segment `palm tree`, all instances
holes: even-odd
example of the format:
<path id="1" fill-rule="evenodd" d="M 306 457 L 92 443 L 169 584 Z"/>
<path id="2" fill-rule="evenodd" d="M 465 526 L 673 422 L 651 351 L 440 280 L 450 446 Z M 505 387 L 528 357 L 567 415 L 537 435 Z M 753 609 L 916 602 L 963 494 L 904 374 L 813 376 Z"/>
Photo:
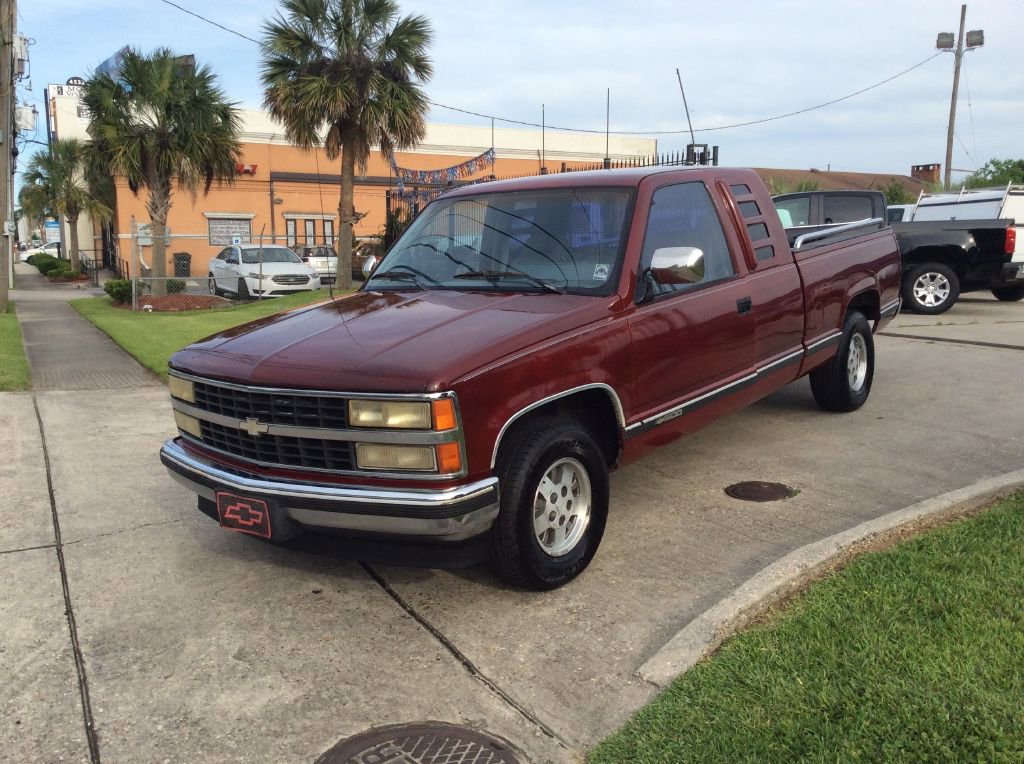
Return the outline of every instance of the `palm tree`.
<path id="1" fill-rule="evenodd" d="M 237 109 L 227 99 L 208 66 L 197 67 L 185 57 L 177 57 L 168 49 L 159 49 L 147 56 L 130 49 L 125 55 L 116 80 L 109 74 L 97 74 L 87 81 L 82 98 L 91 115 L 89 131 L 112 175 L 124 177 L 135 195 L 144 187 L 148 193 L 146 208 L 152 223 L 154 278 L 163 279 L 167 273 L 165 245 L 166 227 L 175 184 L 179 190 L 207 193 L 214 180 L 232 183 L 241 154 L 239 140 L 240 118 Z M 156 280 L 152 288 L 155 294 L 165 294 L 166 281 Z"/>
<path id="2" fill-rule="evenodd" d="M 306 150 L 322 146 L 331 161 L 341 156 L 341 184 L 338 237 L 340 287 L 351 287 L 352 228 L 356 218 L 353 203 L 353 187 L 356 164 L 364 172 L 371 148 L 376 145 L 388 160 L 396 150 L 411 147 L 425 136 L 428 101 L 420 85 L 430 79 L 433 67 L 426 53 L 432 35 L 429 23 L 424 16 L 400 16 L 395 0 L 282 0 L 283 12 L 265 25 L 262 77 L 265 88 L 265 104 L 272 116 L 282 124 L 289 139 Z"/>
<path id="3" fill-rule="evenodd" d="M 69 227 L 68 255 L 72 269 L 76 271 L 80 269 L 78 222 L 81 214 L 85 213 L 94 218 L 107 219 L 111 214 L 111 208 L 94 197 L 86 180 L 86 171 L 89 161 L 89 154 L 93 149 L 89 143 L 76 139 L 57 139 L 50 144 L 50 150 L 37 152 L 30 160 L 27 166 L 20 198 L 32 214 L 41 214 L 48 209 L 64 218 Z"/>

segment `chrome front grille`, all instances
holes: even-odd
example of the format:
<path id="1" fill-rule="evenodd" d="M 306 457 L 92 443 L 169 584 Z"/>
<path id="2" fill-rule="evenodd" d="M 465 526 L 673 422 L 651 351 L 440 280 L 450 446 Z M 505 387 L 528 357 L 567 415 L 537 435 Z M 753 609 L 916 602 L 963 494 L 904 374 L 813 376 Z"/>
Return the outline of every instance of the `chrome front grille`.
<path id="1" fill-rule="evenodd" d="M 355 467 L 353 443 L 344 441 L 324 440 L 312 438 L 299 438 L 264 434 L 254 437 L 238 429 L 202 420 L 201 425 L 203 443 L 224 452 L 247 460 L 268 464 L 307 469 L 330 470 L 351 470 Z"/>
<path id="2" fill-rule="evenodd" d="M 310 280 L 309 275 L 293 274 L 276 275 L 271 279 L 275 284 L 284 285 L 302 285 L 307 284 Z"/>
<path id="3" fill-rule="evenodd" d="M 195 404 L 198 408 L 242 421 L 251 418 L 267 424 L 274 424 L 332 429 L 344 429 L 348 427 L 347 399 L 332 397 L 305 395 L 299 392 L 294 393 L 264 392 L 252 390 L 242 390 L 195 381 Z"/>

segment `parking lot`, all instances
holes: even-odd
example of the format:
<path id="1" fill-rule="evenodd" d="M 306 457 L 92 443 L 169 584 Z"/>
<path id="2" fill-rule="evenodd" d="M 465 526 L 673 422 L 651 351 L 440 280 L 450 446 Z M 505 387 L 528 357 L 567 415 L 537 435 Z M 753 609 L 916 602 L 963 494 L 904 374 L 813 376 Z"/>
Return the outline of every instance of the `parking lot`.
<path id="1" fill-rule="evenodd" d="M 436 719 L 481 728 L 513 743 L 525 761 L 575 761 L 657 692 L 634 672 L 684 625 L 766 565 L 798 547 L 915 502 L 1024 466 L 1024 303 L 1000 303 L 979 292 L 936 318 L 902 313 L 876 342 L 877 362 L 872 398 L 862 410 L 841 416 L 817 410 L 806 379 L 612 476 L 612 512 L 601 551 L 580 580 L 544 595 L 507 590 L 483 567 L 448 570 L 359 563 L 320 546 L 315 550 L 284 549 L 225 532 L 195 509 L 193 496 L 169 478 L 157 459 L 158 446 L 175 431 L 165 388 L 159 385 L 0 394 L 0 441 L 8 457 L 0 474 L 12 491 L 0 509 L 4 529 L 0 549 L 1 684 L 6 688 L 0 745 L 14 761 L 89 761 L 91 744 L 106 761 L 312 761 L 340 739 L 378 725 Z M 776 480 L 800 490 L 795 498 L 766 505 L 727 498 L 722 488 L 742 480 Z"/>

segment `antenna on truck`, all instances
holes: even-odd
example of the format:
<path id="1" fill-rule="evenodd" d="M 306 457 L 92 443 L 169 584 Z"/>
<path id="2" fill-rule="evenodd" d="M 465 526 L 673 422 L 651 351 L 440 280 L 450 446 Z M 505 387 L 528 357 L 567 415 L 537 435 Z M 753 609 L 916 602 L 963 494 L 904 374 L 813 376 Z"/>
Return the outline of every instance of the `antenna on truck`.
<path id="1" fill-rule="evenodd" d="M 679 69 L 676 68 L 677 79 L 679 84 L 689 129 L 691 137 L 691 145 L 696 146 L 696 143 L 693 130 L 683 85 Z"/>

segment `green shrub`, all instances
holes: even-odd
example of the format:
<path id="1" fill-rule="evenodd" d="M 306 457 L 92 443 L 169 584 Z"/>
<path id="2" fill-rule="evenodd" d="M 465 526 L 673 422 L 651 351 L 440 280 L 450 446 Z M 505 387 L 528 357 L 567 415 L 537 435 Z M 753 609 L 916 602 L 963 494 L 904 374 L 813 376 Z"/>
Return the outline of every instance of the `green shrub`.
<path id="1" fill-rule="evenodd" d="M 125 279 L 117 279 L 109 281 L 104 284 L 104 290 L 112 299 L 115 303 L 124 304 L 130 303 L 132 299 L 132 284 L 131 280 Z"/>
<path id="2" fill-rule="evenodd" d="M 185 292 L 187 285 L 186 281 L 179 279 L 171 279 L 167 281 L 167 294 L 177 294 Z"/>
<path id="3" fill-rule="evenodd" d="M 70 265 L 65 263 L 49 271 L 47 275 L 49 279 L 66 279 L 68 280 L 80 278 L 80 271 L 72 269 Z"/>
<path id="4" fill-rule="evenodd" d="M 37 256 L 34 264 L 42 275 L 49 275 L 50 271 L 60 268 L 63 262 L 49 255 L 41 255 Z"/>

